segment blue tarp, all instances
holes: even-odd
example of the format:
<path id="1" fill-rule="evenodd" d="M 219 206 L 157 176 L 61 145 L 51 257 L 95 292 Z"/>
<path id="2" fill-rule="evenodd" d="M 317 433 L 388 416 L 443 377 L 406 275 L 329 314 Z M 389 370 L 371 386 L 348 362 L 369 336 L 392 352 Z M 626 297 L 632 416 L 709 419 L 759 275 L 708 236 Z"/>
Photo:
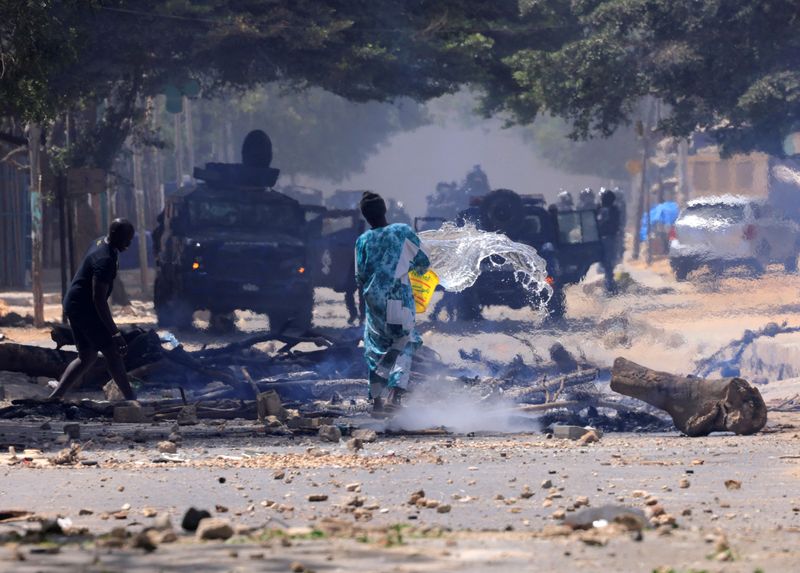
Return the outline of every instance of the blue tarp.
<path id="1" fill-rule="evenodd" d="M 669 201 L 658 204 L 652 207 L 650 211 L 650 220 L 651 224 L 656 225 L 660 224 L 665 226 L 669 226 L 673 225 L 679 215 L 680 209 L 676 202 Z M 647 216 L 645 213 L 642 218 L 640 229 L 640 237 L 642 241 L 646 241 L 648 232 L 647 225 Z"/>

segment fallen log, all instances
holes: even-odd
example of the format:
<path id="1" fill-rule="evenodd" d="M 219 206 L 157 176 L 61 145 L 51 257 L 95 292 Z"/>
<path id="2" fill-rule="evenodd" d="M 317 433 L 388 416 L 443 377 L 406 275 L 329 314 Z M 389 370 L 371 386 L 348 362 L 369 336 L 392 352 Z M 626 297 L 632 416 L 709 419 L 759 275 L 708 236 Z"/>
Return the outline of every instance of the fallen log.
<path id="1" fill-rule="evenodd" d="M 668 413 L 679 430 L 689 436 L 704 436 L 716 431 L 728 431 L 744 435 L 756 433 L 765 426 L 767 419 L 767 408 L 758 390 L 742 378 L 710 379 L 678 376 L 663 372 L 654 371 L 622 358 L 617 358 L 612 369 L 611 389 L 622 394 L 639 399 Z"/>
<path id="2" fill-rule="evenodd" d="M 77 352 L 58 350 L 29 345 L 10 343 L 0 344 L 0 370 L 18 372 L 34 377 L 39 376 L 56 379 L 60 377 L 67 365 L 77 357 Z M 89 379 L 95 379 L 100 372 L 106 379 L 110 378 L 105 365 L 105 361 L 101 358 L 85 376 Z"/>

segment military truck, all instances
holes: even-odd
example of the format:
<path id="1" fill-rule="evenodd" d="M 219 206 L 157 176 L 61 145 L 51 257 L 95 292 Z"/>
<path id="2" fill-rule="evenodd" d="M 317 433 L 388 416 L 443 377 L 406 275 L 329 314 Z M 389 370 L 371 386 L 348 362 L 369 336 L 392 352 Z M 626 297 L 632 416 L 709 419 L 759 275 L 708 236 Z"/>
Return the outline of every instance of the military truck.
<path id="1" fill-rule="evenodd" d="M 563 212 L 548 207 L 542 195 L 521 195 L 509 189 L 498 189 L 474 201 L 471 206 L 459 214 L 457 223 L 473 222 L 479 229 L 502 232 L 515 241 L 533 246 L 547 263 L 548 281 L 553 288 L 553 295 L 546 301 L 551 317 L 560 317 L 565 313 L 564 286 L 581 282 L 593 263 L 601 262 L 603 253 L 598 231 L 595 209 L 574 210 Z M 469 319 L 480 317 L 480 306 L 502 305 L 517 309 L 542 303 L 538 295 L 523 288 L 515 278 L 513 270 L 502 269 L 480 274 L 475 285 L 464 291 L 459 298 L 458 312 L 462 318 Z M 487 268 L 504 262 L 499 256 L 493 261 L 483 261 Z"/>
<path id="2" fill-rule="evenodd" d="M 212 163 L 195 170 L 195 178 L 202 181 L 196 188 L 182 189 L 167 199 L 164 214 L 163 231 L 160 236 L 154 292 L 155 308 L 160 326 L 181 329 L 191 327 L 193 313 L 201 309 L 222 315 L 245 309 L 268 315 L 271 329 L 280 330 L 288 327 L 305 329 L 312 323 L 315 286 L 327 286 L 343 293 L 353 281 L 353 247 L 360 228 L 360 219 L 357 210 L 330 212 L 322 206 L 303 205 L 294 199 L 271 189 L 277 179 L 278 169 L 254 168 L 241 164 Z"/>

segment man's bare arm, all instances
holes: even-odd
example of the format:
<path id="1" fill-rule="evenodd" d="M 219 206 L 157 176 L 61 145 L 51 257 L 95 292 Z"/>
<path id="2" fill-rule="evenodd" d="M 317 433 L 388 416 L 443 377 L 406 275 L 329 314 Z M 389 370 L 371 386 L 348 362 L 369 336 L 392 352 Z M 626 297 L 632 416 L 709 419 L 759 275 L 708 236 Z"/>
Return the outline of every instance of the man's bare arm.
<path id="1" fill-rule="evenodd" d="M 104 282 L 98 281 L 97 277 L 93 277 L 92 284 L 92 296 L 93 302 L 101 321 L 111 335 L 117 334 L 118 329 L 113 319 L 108 303 L 108 296 L 110 288 L 109 284 Z"/>

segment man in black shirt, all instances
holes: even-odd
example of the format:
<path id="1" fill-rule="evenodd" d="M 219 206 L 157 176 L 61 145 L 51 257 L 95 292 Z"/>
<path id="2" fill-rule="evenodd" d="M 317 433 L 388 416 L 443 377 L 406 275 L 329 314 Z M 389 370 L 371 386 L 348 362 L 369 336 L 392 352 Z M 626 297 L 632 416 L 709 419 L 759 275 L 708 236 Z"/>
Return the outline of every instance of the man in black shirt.
<path id="1" fill-rule="evenodd" d="M 108 235 L 95 241 L 87 253 L 72 282 L 63 302 L 64 310 L 70 324 L 78 351 L 78 358 L 68 365 L 50 399 L 60 399 L 77 384 L 83 374 L 87 372 L 96 361 L 98 351 L 103 353 L 114 381 L 126 399 L 133 400 L 135 395 L 130 385 L 122 357 L 127 350 L 125 340 L 113 321 L 108 302 L 117 273 L 118 265 L 118 254 L 130 246 L 134 233 L 134 226 L 126 219 L 116 219 L 110 225 Z"/>

